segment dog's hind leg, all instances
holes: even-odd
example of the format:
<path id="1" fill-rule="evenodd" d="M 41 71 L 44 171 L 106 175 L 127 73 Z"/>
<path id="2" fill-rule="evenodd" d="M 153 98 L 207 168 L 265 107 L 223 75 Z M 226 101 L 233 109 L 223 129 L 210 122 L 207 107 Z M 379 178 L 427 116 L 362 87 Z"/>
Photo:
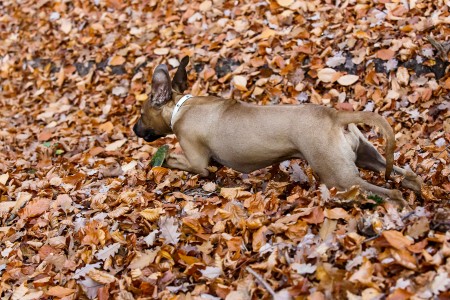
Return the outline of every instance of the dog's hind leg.
<path id="1" fill-rule="evenodd" d="M 356 151 L 356 164 L 358 167 L 378 172 L 383 172 L 386 168 L 386 160 L 368 140 L 364 136 L 354 124 L 350 124 L 348 129 L 359 137 L 359 142 L 358 147 Z M 413 190 L 420 193 L 423 182 L 421 178 L 413 172 L 396 166 L 393 166 L 394 171 L 405 177 L 402 181 L 402 186 Z"/>

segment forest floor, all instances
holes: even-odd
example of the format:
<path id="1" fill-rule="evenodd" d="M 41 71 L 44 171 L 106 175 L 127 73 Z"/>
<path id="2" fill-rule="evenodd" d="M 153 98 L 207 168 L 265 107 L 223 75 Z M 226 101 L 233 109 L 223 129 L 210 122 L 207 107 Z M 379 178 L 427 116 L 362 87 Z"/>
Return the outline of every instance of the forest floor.
<path id="1" fill-rule="evenodd" d="M 28 0 L 1 0 L 0 7 L 0 293 L 2 299 L 197 299 L 450 299 L 450 275 L 450 96 L 449 56 L 450 42 L 450 0 L 314 0 L 192 1 L 76 0 L 72 1 Z M 382 174 L 361 170 L 361 177 L 377 185 L 399 189 L 411 208 L 405 209 L 367 194 L 355 187 L 343 193 L 323 186 L 305 161 L 293 160 L 246 175 L 221 166 L 211 166 L 213 175 L 208 180 L 183 171 L 148 165 L 159 145 L 170 144 L 170 151 L 181 151 L 173 134 L 149 144 L 131 131 L 149 94 L 153 69 L 160 63 L 167 63 L 172 75 L 183 55 L 192 59 L 188 69 L 190 95 L 215 95 L 263 105 L 314 103 L 343 110 L 374 111 L 385 117 L 394 129 L 397 143 L 395 165 L 412 169 L 425 181 L 420 195 L 401 187 L 399 174 L 387 183 Z M 384 140 L 373 129 L 363 128 L 370 141 L 383 151 Z"/>

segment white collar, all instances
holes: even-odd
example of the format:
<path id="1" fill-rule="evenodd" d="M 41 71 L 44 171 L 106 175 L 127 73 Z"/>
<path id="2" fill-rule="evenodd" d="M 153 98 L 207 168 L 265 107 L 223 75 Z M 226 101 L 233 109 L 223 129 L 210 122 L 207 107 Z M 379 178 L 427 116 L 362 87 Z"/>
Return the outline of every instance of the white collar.
<path id="1" fill-rule="evenodd" d="M 171 118 L 170 127 L 173 128 L 174 120 L 175 117 L 177 113 L 181 107 L 184 103 L 185 102 L 189 99 L 193 97 L 192 95 L 188 94 L 186 95 L 185 95 L 178 101 L 173 110 Z"/>

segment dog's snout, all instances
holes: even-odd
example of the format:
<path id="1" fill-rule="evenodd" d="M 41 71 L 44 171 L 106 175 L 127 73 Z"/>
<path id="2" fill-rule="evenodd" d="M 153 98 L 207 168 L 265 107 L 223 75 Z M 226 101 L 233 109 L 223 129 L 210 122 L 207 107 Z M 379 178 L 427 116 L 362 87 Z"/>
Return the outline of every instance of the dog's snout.
<path id="1" fill-rule="evenodd" d="M 140 133 L 139 127 L 138 123 L 139 125 L 140 119 L 138 122 L 137 121 L 133 127 L 133 131 L 138 137 L 142 137 Z"/>
<path id="2" fill-rule="evenodd" d="M 142 123 L 140 118 L 137 123 L 133 126 L 133 130 L 136 135 L 137 136 L 144 139 L 144 140 L 148 142 L 152 142 L 161 137 L 164 137 L 165 135 L 158 134 L 152 129 L 147 129 L 143 128 Z"/>

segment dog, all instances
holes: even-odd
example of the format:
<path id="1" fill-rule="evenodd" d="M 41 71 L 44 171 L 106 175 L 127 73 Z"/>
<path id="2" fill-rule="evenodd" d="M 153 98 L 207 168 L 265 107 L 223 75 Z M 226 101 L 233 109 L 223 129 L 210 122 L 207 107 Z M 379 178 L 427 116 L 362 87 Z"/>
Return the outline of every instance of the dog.
<path id="1" fill-rule="evenodd" d="M 354 185 L 359 185 L 362 189 L 386 198 L 404 203 L 403 195 L 399 190 L 383 188 L 364 181 L 359 175 L 358 167 L 380 172 L 385 171 L 385 179 L 389 179 L 391 172 L 395 171 L 403 176 L 402 185 L 419 193 L 422 185 L 422 179 L 411 171 L 393 165 L 394 158 L 395 140 L 392 128 L 384 118 L 374 112 L 361 112 L 339 111 L 335 109 L 313 104 L 291 105 L 272 105 L 264 106 L 211 96 L 198 96 L 182 95 L 188 86 L 186 68 L 190 57 L 183 57 L 172 81 L 167 66 L 163 63 L 155 69 L 152 78 L 151 94 L 148 100 L 144 103 L 141 116 L 133 128 L 136 135 L 149 143 L 172 132 L 176 135 L 184 154 L 170 153 L 165 163 L 166 167 L 179 169 L 205 176 L 209 175 L 208 166 L 211 159 L 242 173 L 248 173 L 288 159 L 300 158 L 306 160 L 322 182 L 328 187 L 335 187 L 339 190 L 345 190 Z M 378 127 L 386 140 L 385 159 L 357 128 L 356 122 Z"/>

